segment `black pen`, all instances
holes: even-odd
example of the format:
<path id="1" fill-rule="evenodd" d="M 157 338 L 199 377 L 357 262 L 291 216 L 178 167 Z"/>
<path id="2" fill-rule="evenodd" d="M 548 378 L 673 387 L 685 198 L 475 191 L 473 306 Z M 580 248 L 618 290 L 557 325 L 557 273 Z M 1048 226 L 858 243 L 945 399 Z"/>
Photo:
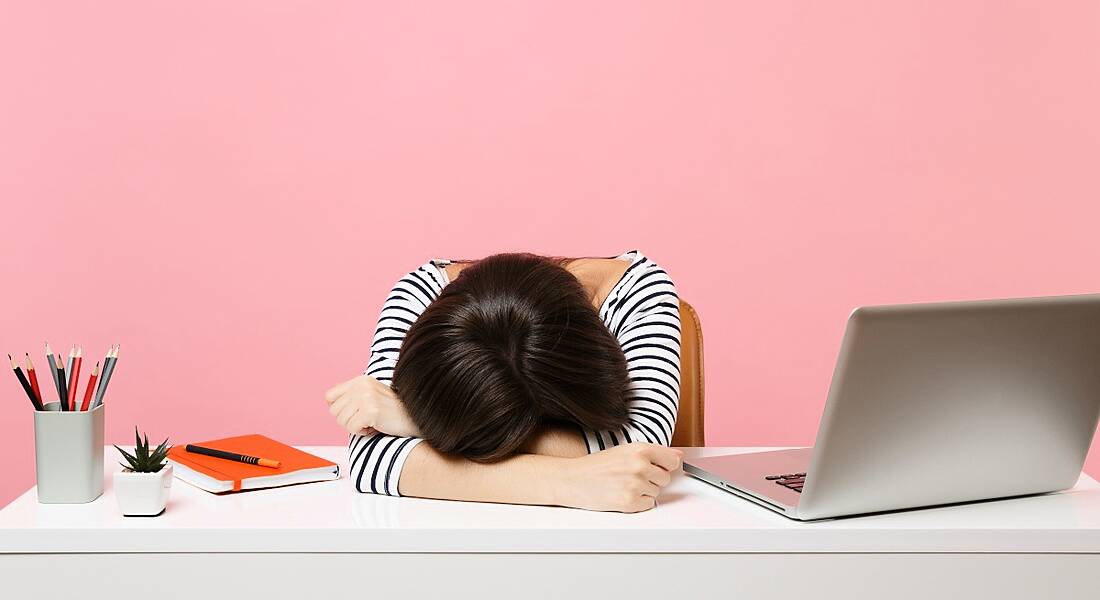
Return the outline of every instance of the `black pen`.
<path id="1" fill-rule="evenodd" d="M 189 444 L 185 446 L 186 451 L 193 453 L 249 464 L 262 466 L 272 468 L 279 468 L 281 464 L 278 460 L 255 457 L 214 449 Z"/>

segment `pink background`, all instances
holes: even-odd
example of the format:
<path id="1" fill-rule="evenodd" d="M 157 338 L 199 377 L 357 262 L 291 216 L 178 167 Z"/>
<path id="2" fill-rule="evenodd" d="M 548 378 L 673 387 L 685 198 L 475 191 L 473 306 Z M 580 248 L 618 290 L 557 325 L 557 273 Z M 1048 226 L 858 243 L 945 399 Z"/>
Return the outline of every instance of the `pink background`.
<path id="1" fill-rule="evenodd" d="M 258 431 L 295 443 L 340 444 L 345 438 L 322 406 L 323 389 L 361 370 L 383 295 L 398 275 L 432 256 L 473 257 L 506 250 L 606 256 L 637 247 L 664 264 L 702 315 L 707 344 L 708 440 L 712 445 L 811 444 L 847 313 L 858 304 L 1097 292 L 1100 129 L 1100 4 L 1093 2 L 581 2 L 415 3 L 305 2 L 5 2 L 0 19 L 0 282 L 0 350 L 42 358 L 42 343 L 82 344 L 95 356 L 117 341 L 123 348 L 109 397 L 108 439 L 122 443 L 136 423 L 155 437 L 181 442 Z M 31 412 L 13 377 L 5 374 L 0 389 L 0 504 L 33 484 Z"/>

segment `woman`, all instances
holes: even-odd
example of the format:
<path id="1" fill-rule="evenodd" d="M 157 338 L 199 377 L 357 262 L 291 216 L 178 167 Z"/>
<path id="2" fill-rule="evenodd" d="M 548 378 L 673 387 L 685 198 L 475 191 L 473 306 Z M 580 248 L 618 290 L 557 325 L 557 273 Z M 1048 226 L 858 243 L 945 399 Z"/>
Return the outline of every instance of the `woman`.
<path id="1" fill-rule="evenodd" d="M 636 250 L 612 258 L 549 258 L 526 254 L 499 254 L 476 261 L 432 260 L 399 279 L 386 300 L 377 324 L 366 373 L 329 389 L 325 396 L 330 411 L 350 434 L 350 476 L 360 492 L 473 501 L 566 506 L 593 510 L 635 512 L 649 509 L 680 465 L 682 452 L 668 447 L 674 429 L 679 397 L 680 329 L 677 292 L 666 271 Z"/>

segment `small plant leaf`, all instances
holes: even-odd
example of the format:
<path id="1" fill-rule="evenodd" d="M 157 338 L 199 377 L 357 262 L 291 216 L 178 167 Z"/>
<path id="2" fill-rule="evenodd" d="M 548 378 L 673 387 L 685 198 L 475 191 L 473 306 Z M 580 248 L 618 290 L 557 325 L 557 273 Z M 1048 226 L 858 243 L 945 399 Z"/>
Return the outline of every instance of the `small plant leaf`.
<path id="1" fill-rule="evenodd" d="M 114 446 L 117 450 L 129 460 L 135 460 L 135 457 L 126 451 L 116 445 L 117 446 Z"/>
<path id="2" fill-rule="evenodd" d="M 157 447 L 153 453 L 154 462 L 163 462 L 167 455 L 171 447 L 169 445 L 169 439 L 165 438 Z"/>
<path id="3" fill-rule="evenodd" d="M 154 457 L 161 455 L 166 455 L 168 451 L 168 439 L 166 439 L 161 443 L 160 443 L 154 451 L 152 455 Z"/>
<path id="4" fill-rule="evenodd" d="M 128 468 L 135 471 L 139 471 L 140 466 L 137 459 L 132 455 L 116 445 L 114 447 L 119 451 L 130 465 Z M 122 465 L 125 467 L 127 465 Z"/>

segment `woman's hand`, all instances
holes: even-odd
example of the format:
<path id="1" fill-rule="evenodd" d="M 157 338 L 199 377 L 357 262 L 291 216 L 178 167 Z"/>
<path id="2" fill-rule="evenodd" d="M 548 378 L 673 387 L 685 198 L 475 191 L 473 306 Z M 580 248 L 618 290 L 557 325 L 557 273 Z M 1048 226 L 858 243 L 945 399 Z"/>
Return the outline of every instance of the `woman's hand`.
<path id="1" fill-rule="evenodd" d="M 682 450 L 646 443 L 632 443 L 615 447 L 578 458 L 564 459 L 561 474 L 561 496 L 557 499 L 560 505 L 591 510 L 624 512 L 628 513 L 644 511 L 654 507 L 656 498 L 670 481 L 672 473 L 682 467 Z"/>
<path id="2" fill-rule="evenodd" d="M 331 388 L 325 394 L 325 399 L 329 406 L 329 412 L 335 416 L 340 425 L 353 434 L 367 434 L 373 429 L 391 435 L 409 437 L 419 437 L 419 432 L 409 417 L 402 402 L 390 388 L 369 375 L 361 375 Z"/>

